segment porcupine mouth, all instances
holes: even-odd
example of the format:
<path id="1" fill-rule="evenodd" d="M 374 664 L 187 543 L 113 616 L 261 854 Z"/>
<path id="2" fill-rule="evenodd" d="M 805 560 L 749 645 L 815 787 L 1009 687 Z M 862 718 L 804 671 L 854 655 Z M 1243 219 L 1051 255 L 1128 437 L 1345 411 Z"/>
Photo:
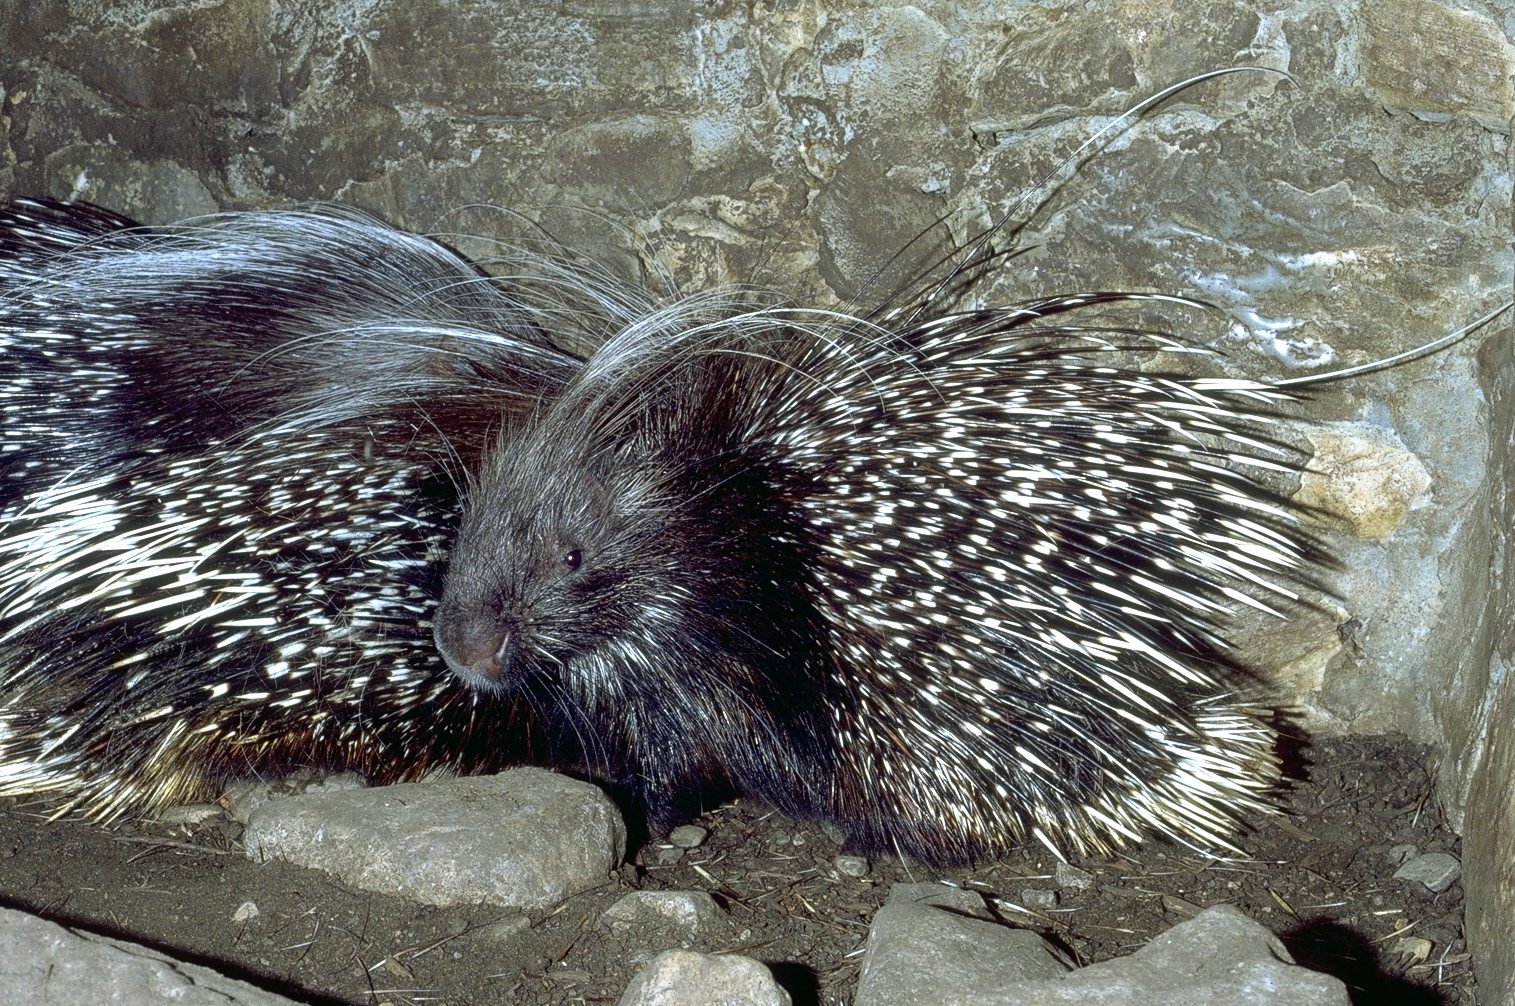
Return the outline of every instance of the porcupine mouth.
<path id="1" fill-rule="evenodd" d="M 450 670 L 465 686 L 478 691 L 493 694 L 503 694 L 508 690 L 503 682 L 452 660 L 443 655 Z"/>

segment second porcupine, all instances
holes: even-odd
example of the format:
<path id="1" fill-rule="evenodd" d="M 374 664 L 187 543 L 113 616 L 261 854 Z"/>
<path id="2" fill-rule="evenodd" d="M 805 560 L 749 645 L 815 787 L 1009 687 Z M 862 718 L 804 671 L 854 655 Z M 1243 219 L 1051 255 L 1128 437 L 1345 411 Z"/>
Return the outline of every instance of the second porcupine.
<path id="1" fill-rule="evenodd" d="M 442 555 L 458 516 L 455 481 L 501 418 L 526 409 L 565 381 L 580 363 L 543 333 L 536 311 L 437 243 L 337 210 L 227 214 L 168 228 L 147 228 L 88 206 L 21 200 L 0 215 L 0 793 L 53 793 L 98 818 L 213 794 L 227 777 L 308 765 L 358 769 L 379 780 L 415 776 L 434 764 L 491 769 L 519 756 L 524 727 L 512 705 L 481 700 L 454 684 L 430 646 L 429 619 Z"/>
<path id="2" fill-rule="evenodd" d="M 630 758 L 632 785 L 658 820 L 671 819 L 704 790 L 728 786 L 794 813 L 839 822 L 860 849 L 895 849 L 930 861 L 977 859 L 1031 836 L 1058 850 L 1108 848 L 1155 832 L 1219 849 L 1239 810 L 1263 804 L 1274 781 L 1273 733 L 1245 698 L 1246 683 L 1217 633 L 1228 602 L 1264 603 L 1313 558 L 1311 542 L 1247 469 L 1293 470 L 1299 459 L 1261 432 L 1280 393 L 1265 384 L 1122 369 L 1114 349 L 1157 349 L 1145 336 L 1106 337 L 1094 315 L 1132 297 L 1095 295 L 939 316 L 901 312 L 885 323 L 706 296 L 627 320 L 562 394 L 486 465 L 469 499 L 435 622 L 438 644 L 455 672 L 483 689 L 522 693 Z"/>

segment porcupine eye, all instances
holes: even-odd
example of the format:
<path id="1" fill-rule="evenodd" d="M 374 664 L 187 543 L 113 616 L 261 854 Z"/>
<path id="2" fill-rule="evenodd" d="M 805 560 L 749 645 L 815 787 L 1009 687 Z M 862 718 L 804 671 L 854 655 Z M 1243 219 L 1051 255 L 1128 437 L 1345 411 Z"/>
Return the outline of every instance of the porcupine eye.
<path id="1" fill-rule="evenodd" d="M 562 560 L 563 565 L 571 572 L 578 570 L 582 563 L 583 558 L 581 549 L 574 547 L 570 547 L 563 553 Z"/>

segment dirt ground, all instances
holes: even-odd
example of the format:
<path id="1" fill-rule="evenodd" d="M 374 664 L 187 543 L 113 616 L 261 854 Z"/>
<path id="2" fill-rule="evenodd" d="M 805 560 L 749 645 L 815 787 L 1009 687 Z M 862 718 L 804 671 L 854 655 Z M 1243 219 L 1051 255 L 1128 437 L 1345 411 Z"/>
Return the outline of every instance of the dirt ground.
<path id="1" fill-rule="evenodd" d="M 737 951 L 770 963 L 798 1004 L 846 1004 L 856 984 L 870 919 L 894 881 L 945 880 L 983 892 L 1006 922 L 1039 930 L 1086 964 L 1130 952 L 1200 908 L 1227 901 L 1281 934 L 1298 961 L 1346 980 L 1355 1003 L 1472 1006 L 1476 998 L 1463 933 L 1462 887 L 1438 895 L 1394 878 L 1389 848 L 1402 844 L 1459 855 L 1459 844 L 1433 803 L 1429 769 L 1419 748 L 1383 737 L 1322 741 L 1312 749 L 1308 777 L 1287 796 L 1292 817 L 1259 819 L 1244 841 L 1254 861 L 1209 863 L 1176 846 L 1153 844 L 1114 858 L 1082 857 L 1073 863 L 1097 878 L 1087 891 L 1060 890 L 1055 907 L 1046 904 L 1054 861 L 1040 850 L 978 869 L 936 873 L 895 861 L 875 862 L 861 880 L 837 874 L 838 842 L 821 830 L 738 802 L 700 818 L 710 835 L 702 846 L 682 854 L 656 840 L 637 852 L 611 885 L 528 921 L 485 906 L 442 910 L 344 888 L 313 871 L 278 863 L 255 865 L 240 853 L 237 825 L 225 820 L 190 828 L 139 823 L 107 829 L 75 821 L 45 822 L 38 809 L 13 800 L 0 803 L 0 902 L 70 924 L 143 942 L 303 1000 L 321 1003 L 572 1004 L 614 1003 L 650 948 L 632 945 L 596 924 L 602 909 L 632 888 L 707 890 L 730 911 L 730 933 L 700 949 Z"/>

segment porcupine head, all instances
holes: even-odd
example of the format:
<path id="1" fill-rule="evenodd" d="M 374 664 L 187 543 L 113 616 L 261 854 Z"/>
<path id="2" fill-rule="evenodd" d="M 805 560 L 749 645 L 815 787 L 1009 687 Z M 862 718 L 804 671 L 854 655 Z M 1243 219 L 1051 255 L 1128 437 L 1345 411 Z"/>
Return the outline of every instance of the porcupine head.
<path id="1" fill-rule="evenodd" d="M 701 367 L 655 368 L 629 380 L 626 366 L 593 369 L 524 429 L 506 436 L 487 461 L 470 497 L 435 621 L 435 640 L 451 669 L 473 687 L 522 695 L 581 752 L 590 774 L 618 784 L 658 828 L 737 790 L 806 817 L 823 814 L 826 781 L 819 764 L 824 648 L 804 583 L 809 569 L 788 506 L 777 495 L 768 460 L 741 442 L 731 379 L 718 361 Z"/>

